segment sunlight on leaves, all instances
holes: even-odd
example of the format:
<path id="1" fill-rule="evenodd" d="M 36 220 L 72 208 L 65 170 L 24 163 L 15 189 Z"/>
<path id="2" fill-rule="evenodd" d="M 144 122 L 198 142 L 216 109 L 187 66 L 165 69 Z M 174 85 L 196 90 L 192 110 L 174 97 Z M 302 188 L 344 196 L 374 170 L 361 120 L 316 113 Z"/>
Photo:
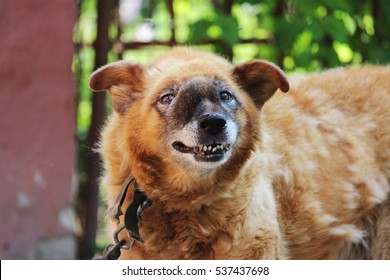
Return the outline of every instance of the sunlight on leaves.
<path id="1" fill-rule="evenodd" d="M 353 58 L 353 52 L 351 48 L 350 48 L 348 44 L 344 44 L 336 41 L 333 44 L 333 48 L 334 48 L 338 56 L 339 60 L 343 63 L 349 63 Z"/>

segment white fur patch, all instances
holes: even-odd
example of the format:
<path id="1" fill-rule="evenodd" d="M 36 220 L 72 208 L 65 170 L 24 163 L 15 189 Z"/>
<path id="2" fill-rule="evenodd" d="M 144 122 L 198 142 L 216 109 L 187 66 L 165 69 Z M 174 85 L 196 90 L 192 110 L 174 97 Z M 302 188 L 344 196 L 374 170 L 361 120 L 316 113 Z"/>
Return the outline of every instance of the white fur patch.
<path id="1" fill-rule="evenodd" d="M 176 130 L 172 135 L 169 142 L 172 143 L 176 141 L 180 141 L 184 144 L 189 147 L 197 146 L 199 141 L 198 137 L 197 128 L 197 122 L 193 121 L 184 126 L 182 130 Z"/>
<path id="2" fill-rule="evenodd" d="M 324 224 L 326 226 L 330 225 L 332 223 L 337 221 L 337 218 L 332 215 L 328 214 L 325 214 L 325 215 L 320 216 L 318 220 L 319 220 L 319 222 Z"/>
<path id="3" fill-rule="evenodd" d="M 255 186 L 254 190 L 252 194 L 252 198 L 248 207 L 247 216 L 247 221 L 246 225 L 249 236 L 255 235 L 259 233 L 259 228 L 278 228 L 277 216 L 276 209 L 276 205 L 271 183 L 269 179 L 263 176 L 258 176 L 258 180 L 254 186 Z"/>
<path id="4" fill-rule="evenodd" d="M 379 178 L 375 179 L 367 179 L 366 182 L 367 186 L 369 187 L 372 192 L 373 196 L 369 199 L 369 202 L 375 204 L 383 202 L 387 197 L 389 190 L 389 183 L 385 176 L 380 176 Z"/>
<path id="5" fill-rule="evenodd" d="M 344 237 L 347 241 L 351 242 L 358 243 L 363 241 L 365 236 L 365 232 L 356 228 L 356 226 L 351 224 L 344 224 L 332 228 L 331 227 L 330 232 L 332 235 Z"/>
<path id="6" fill-rule="evenodd" d="M 345 198 L 349 200 L 348 201 L 346 204 L 347 205 L 349 209 L 354 209 L 358 206 L 358 202 L 360 197 L 360 194 L 356 189 L 354 184 L 350 183 L 347 182 L 343 184 L 343 188 L 345 191 Z"/>

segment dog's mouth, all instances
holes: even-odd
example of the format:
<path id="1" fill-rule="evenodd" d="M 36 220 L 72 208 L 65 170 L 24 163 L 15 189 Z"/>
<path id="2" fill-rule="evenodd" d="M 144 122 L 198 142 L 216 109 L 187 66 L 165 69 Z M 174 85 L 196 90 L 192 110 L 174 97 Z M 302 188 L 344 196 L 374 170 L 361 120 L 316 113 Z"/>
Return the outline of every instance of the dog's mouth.
<path id="1" fill-rule="evenodd" d="M 226 143 L 214 143 L 210 145 L 200 145 L 192 147 L 188 147 L 183 143 L 179 141 L 175 141 L 172 145 L 175 150 L 182 153 L 194 154 L 195 159 L 198 161 L 203 161 L 216 162 L 222 160 L 227 152 L 230 150 L 230 144 Z"/>

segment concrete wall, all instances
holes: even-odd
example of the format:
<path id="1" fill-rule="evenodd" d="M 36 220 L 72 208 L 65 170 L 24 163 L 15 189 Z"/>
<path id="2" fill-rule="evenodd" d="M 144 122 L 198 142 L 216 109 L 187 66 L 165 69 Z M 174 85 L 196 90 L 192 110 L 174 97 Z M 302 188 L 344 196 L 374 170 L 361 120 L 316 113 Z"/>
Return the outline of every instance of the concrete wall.
<path id="1" fill-rule="evenodd" d="M 73 235 L 72 204 L 74 195 L 75 155 L 75 93 L 71 67 L 73 51 L 72 32 L 76 19 L 76 1 L 68 0 L 0 0 L 0 7 L 0 227 L 0 259 L 68 259 L 75 258 L 75 240 Z"/>

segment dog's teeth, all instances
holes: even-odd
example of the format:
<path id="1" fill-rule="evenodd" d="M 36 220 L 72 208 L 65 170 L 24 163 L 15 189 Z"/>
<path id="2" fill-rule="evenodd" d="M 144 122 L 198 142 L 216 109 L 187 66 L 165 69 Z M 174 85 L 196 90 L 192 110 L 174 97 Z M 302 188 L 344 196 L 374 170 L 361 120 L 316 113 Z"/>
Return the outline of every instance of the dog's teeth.
<path id="1" fill-rule="evenodd" d="M 193 148 L 194 152 L 198 153 L 201 152 L 216 152 L 217 150 L 226 151 L 230 149 L 230 144 L 219 144 L 217 145 L 212 145 L 208 146 L 206 145 L 202 145 L 196 146 Z"/>

